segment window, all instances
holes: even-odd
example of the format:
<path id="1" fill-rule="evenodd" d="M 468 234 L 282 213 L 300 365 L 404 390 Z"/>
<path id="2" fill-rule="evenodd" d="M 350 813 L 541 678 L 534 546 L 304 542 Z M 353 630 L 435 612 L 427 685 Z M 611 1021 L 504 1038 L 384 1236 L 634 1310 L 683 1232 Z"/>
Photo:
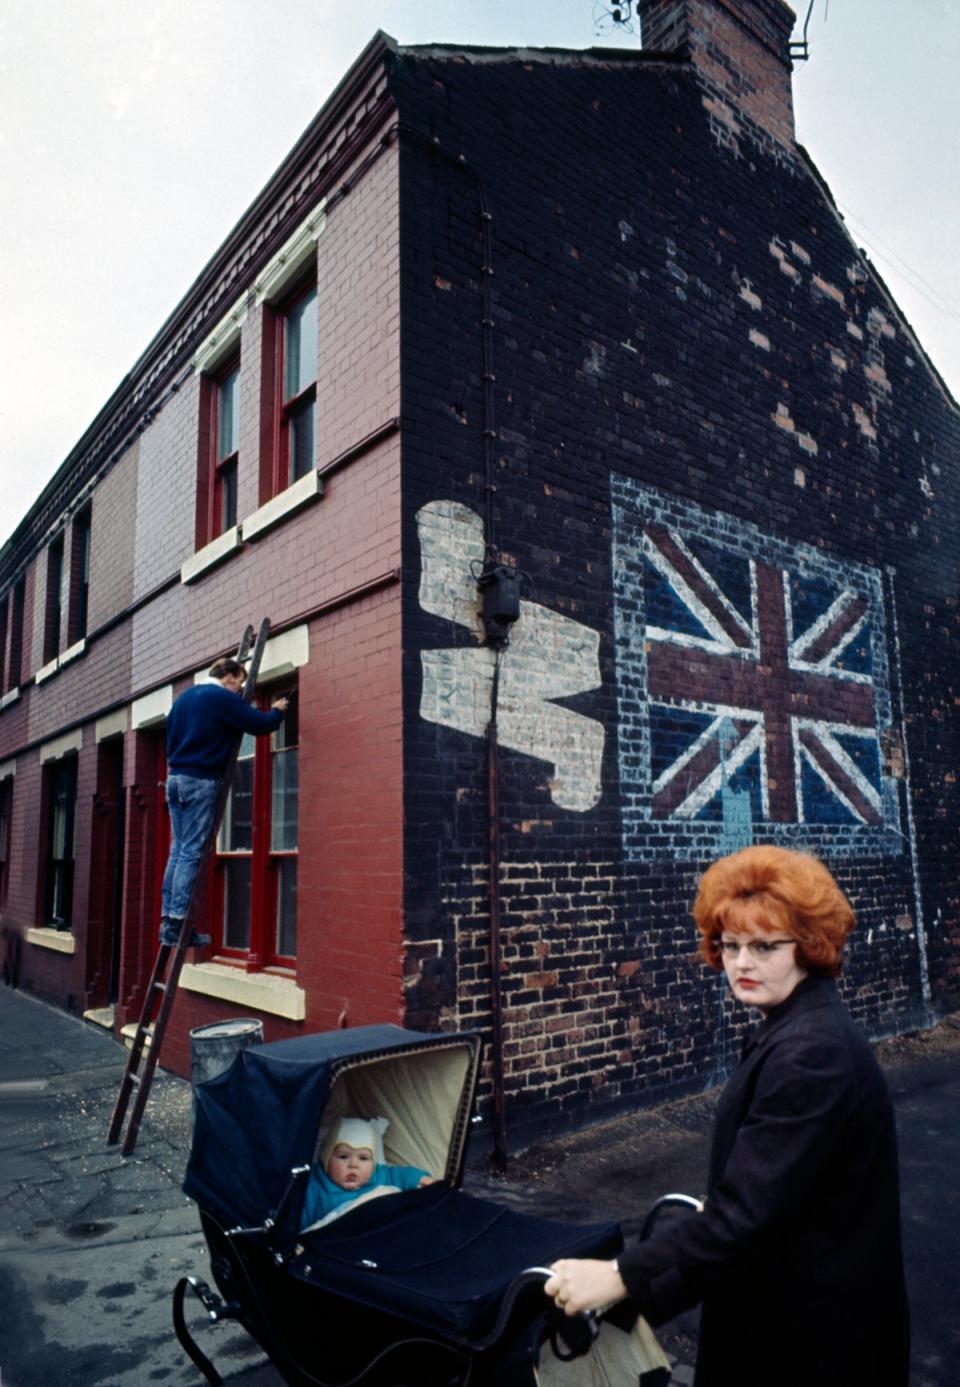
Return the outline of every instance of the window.
<path id="1" fill-rule="evenodd" d="M 301 288 L 273 315 L 274 397 L 276 403 L 275 435 L 273 440 L 274 474 L 272 478 L 272 494 L 279 493 L 314 469 L 316 464 L 316 383 L 318 338 L 317 293 L 315 282 Z M 265 353 L 265 368 L 269 362 Z"/>
<path id="2" fill-rule="evenodd" d="M 239 360 L 217 385 L 216 396 L 217 421 L 214 466 L 214 508 L 213 522 L 217 535 L 231 528 L 237 523 L 237 475 L 239 428 Z"/>
<path id="3" fill-rule="evenodd" d="M 63 571 L 64 540 L 62 533 L 49 546 L 47 558 L 47 577 L 43 651 L 43 661 L 46 665 L 58 655 L 60 645 L 62 606 L 61 592 Z"/>
<path id="4" fill-rule="evenodd" d="M 77 773 L 77 756 L 65 756 L 49 765 L 44 772 L 44 788 L 46 835 L 43 917 L 45 925 L 61 930 L 69 930 L 71 926 L 74 856 L 74 827 Z"/>
<path id="5" fill-rule="evenodd" d="M 218 837 L 214 893 L 215 941 L 225 955 L 243 956 L 249 969 L 277 963 L 290 963 L 296 956 L 297 855 L 298 827 L 298 729 L 297 704 L 294 696 L 282 725 L 269 737 L 243 736 L 232 787 Z M 281 694 L 294 695 L 294 688 L 274 688 L 257 700 L 264 709 Z"/>
<path id="6" fill-rule="evenodd" d="M 224 368 L 215 375 L 204 376 L 201 387 L 201 416 L 197 542 L 199 548 L 230 530 L 237 522 L 237 500 L 239 436 L 240 358 L 233 354 Z"/>
<path id="7" fill-rule="evenodd" d="M 68 640 L 70 646 L 86 637 L 88 625 L 88 601 L 90 562 L 91 510 L 88 506 L 78 514 L 73 523 L 71 551 L 70 601 Z"/>
<path id="8" fill-rule="evenodd" d="M 4 905 L 7 899 L 9 884 L 10 829 L 12 814 L 12 797 L 14 780 L 11 775 L 0 781 L 0 906 Z"/>
<path id="9" fill-rule="evenodd" d="M 11 595 L 7 592 L 0 601 L 0 696 L 8 689 L 7 678 L 7 649 L 9 618 L 11 602 Z"/>
<path id="10" fill-rule="evenodd" d="M 4 691 L 11 691 L 19 687 L 21 675 L 26 580 L 22 578 L 16 585 L 12 594 L 9 624 L 10 628 L 8 658 L 5 671 L 6 677 Z"/>

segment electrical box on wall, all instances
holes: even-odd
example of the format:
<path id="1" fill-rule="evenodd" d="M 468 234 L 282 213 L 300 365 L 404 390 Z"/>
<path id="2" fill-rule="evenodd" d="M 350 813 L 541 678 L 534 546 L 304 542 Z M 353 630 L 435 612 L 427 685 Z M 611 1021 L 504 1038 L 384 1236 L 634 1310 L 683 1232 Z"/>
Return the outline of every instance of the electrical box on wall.
<path id="1" fill-rule="evenodd" d="M 488 642 L 494 646 L 504 646 L 508 643 L 510 626 L 518 619 L 520 612 L 519 582 L 516 570 L 497 564 L 489 564 L 477 579 L 482 597 L 482 617 Z"/>

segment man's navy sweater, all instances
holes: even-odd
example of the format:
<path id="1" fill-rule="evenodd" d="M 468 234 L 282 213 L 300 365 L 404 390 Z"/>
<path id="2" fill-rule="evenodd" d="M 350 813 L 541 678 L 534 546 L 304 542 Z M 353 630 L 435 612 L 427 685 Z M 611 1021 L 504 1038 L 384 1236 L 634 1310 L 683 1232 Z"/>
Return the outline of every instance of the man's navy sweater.
<path id="1" fill-rule="evenodd" d="M 283 710 L 259 711 L 219 683 L 213 682 L 188 688 L 175 701 L 167 720 L 166 740 L 168 772 L 204 779 L 219 778 L 241 733 L 263 734 L 275 730 L 283 720 Z"/>

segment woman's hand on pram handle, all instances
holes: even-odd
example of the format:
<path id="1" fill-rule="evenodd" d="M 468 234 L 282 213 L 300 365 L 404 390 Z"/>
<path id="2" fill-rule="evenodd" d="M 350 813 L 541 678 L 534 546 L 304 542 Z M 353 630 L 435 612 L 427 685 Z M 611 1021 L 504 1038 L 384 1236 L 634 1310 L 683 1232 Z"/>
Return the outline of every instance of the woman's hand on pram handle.
<path id="1" fill-rule="evenodd" d="M 551 1274 L 544 1287 L 544 1291 L 567 1316 L 588 1312 L 601 1312 L 627 1297 L 627 1289 L 620 1275 L 616 1260 L 578 1259 L 559 1259 L 549 1269 Z"/>

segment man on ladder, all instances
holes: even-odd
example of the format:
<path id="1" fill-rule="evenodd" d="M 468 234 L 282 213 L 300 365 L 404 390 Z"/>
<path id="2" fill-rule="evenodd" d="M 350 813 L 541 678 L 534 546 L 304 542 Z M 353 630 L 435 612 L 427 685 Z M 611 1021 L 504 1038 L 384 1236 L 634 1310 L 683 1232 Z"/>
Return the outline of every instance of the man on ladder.
<path id="1" fill-rule="evenodd" d="M 266 713 L 258 710 L 240 696 L 247 676 L 243 663 L 230 657 L 217 660 L 209 671 L 210 681 L 186 689 L 174 702 L 166 723 L 167 769 L 166 793 L 171 825 L 171 845 L 162 885 L 160 944 L 173 948 L 178 944 L 204 850 L 213 827 L 220 783 L 241 734 L 268 735 L 280 725 L 289 705 L 286 697 L 277 698 Z M 187 947 L 204 948 L 211 943 L 210 935 L 193 932 Z"/>
<path id="2" fill-rule="evenodd" d="M 253 642 L 253 627 L 246 628 L 235 658 L 218 660 L 210 670 L 212 682 L 191 687 L 176 699 L 168 720 L 168 766 L 167 793 L 172 825 L 172 844 L 163 883 L 160 943 L 108 1132 L 107 1143 L 117 1143 L 126 1124 L 122 1149 L 124 1156 L 133 1151 L 170 1015 L 186 948 L 208 946 L 210 936 L 193 932 L 188 944 L 186 936 L 202 869 L 213 851 L 214 839 L 229 793 L 231 775 L 244 731 L 263 736 L 278 727 L 287 711 L 288 698 L 277 699 L 266 714 L 250 707 L 270 626 L 268 618 L 263 620 L 253 648 L 248 676 L 244 663 Z M 135 1091 L 136 1099 L 127 1121 L 128 1102 Z"/>

